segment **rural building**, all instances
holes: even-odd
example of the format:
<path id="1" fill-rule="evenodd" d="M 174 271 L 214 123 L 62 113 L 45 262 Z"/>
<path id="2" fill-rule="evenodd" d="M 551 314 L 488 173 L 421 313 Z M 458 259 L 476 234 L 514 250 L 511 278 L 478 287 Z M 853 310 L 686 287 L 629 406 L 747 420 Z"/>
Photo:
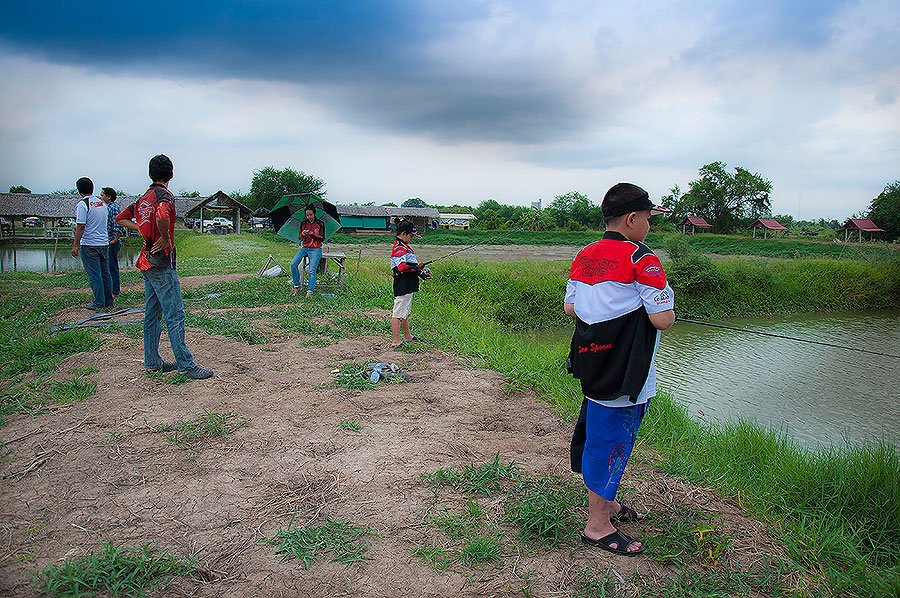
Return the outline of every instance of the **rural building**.
<path id="1" fill-rule="evenodd" d="M 470 228 L 472 221 L 477 219 L 475 215 L 466 213 L 468 214 L 440 214 L 439 219 L 439 227 L 443 229 L 460 229 L 465 230 Z"/>
<path id="2" fill-rule="evenodd" d="M 850 236 L 853 231 L 858 231 L 859 241 L 863 242 L 863 232 L 870 233 L 870 240 L 873 233 L 881 232 L 885 232 L 884 229 L 879 228 L 871 219 L 860 219 L 850 218 L 837 232 L 844 231 L 845 241 L 848 241 Z"/>
<path id="3" fill-rule="evenodd" d="M 761 228 L 764 232 L 764 238 L 767 238 L 768 231 L 773 231 L 773 233 L 780 231 L 786 232 L 787 228 L 785 227 L 775 219 L 761 219 L 756 220 L 752 225 L 753 233 L 753 238 L 756 238 L 757 230 Z"/>
<path id="4" fill-rule="evenodd" d="M 339 204 L 335 206 L 339 214 L 341 227 L 345 229 L 359 231 L 377 231 L 381 232 L 388 231 L 389 227 L 389 218 L 386 209 L 380 206 L 367 206 L 341 205 Z"/>
<path id="5" fill-rule="evenodd" d="M 198 218 L 200 223 L 200 233 L 204 232 L 203 221 L 217 217 L 224 217 L 230 219 L 234 226 L 234 232 L 240 234 L 241 230 L 241 220 L 249 220 L 252 215 L 252 210 L 220 190 L 205 199 L 191 198 L 195 202 L 182 213 L 182 217 Z M 176 214 L 179 214 L 179 206 L 176 204 Z"/>
<path id="6" fill-rule="evenodd" d="M 697 228 L 704 229 L 711 229 L 712 225 L 707 222 L 704 217 L 694 216 L 688 216 L 682 223 L 682 230 L 683 234 L 686 234 L 687 227 L 691 226 L 691 234 L 694 235 Z"/>
<path id="7" fill-rule="evenodd" d="M 411 221 L 419 229 L 437 228 L 437 224 L 440 214 L 436 208 L 391 207 L 386 207 L 387 214 L 392 222 L 397 218 Z"/>
<path id="8" fill-rule="evenodd" d="M 411 221 L 418 229 L 436 228 L 439 214 L 436 208 L 416 208 L 344 205 L 338 204 L 336 208 L 340 216 L 341 227 L 348 230 L 372 232 L 385 232 L 390 230 L 391 225 L 395 219 L 405 219 Z"/>
<path id="9" fill-rule="evenodd" d="M 66 219 L 74 219 L 75 206 L 80 200 L 80 196 L 55 194 L 38 194 L 0 193 L 0 216 L 10 221 L 10 228 L 0 227 L 0 238 L 34 238 L 38 237 L 51 238 L 59 237 L 74 238 L 74 227 Z M 176 197 L 176 214 L 181 218 L 203 200 L 201 198 L 185 197 Z M 136 196 L 119 195 L 116 202 L 123 208 L 137 200 Z M 30 217 L 36 217 L 43 221 L 43 226 L 26 228 L 23 224 L 23 220 Z"/>

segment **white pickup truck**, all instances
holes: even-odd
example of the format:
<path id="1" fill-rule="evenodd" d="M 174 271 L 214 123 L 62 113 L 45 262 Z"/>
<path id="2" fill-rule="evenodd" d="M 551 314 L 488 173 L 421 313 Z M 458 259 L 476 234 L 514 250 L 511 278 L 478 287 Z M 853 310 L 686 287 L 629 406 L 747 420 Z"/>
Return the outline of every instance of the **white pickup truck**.
<path id="1" fill-rule="evenodd" d="M 226 218 L 222 217 L 217 217 L 210 219 L 203 219 L 203 227 L 205 228 L 218 226 L 228 228 L 234 228 L 232 221 Z"/>

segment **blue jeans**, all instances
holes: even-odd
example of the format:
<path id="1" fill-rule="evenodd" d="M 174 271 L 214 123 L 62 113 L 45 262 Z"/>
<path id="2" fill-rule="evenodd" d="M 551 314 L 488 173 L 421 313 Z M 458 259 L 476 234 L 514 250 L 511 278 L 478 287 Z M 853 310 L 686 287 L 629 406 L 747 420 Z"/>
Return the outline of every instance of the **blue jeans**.
<path id="1" fill-rule="evenodd" d="M 110 245 L 108 250 L 109 254 L 109 270 L 111 282 L 111 292 L 113 296 L 120 294 L 120 275 L 118 259 L 118 255 L 122 245 L 120 240 L 115 243 Z"/>
<path id="2" fill-rule="evenodd" d="M 142 271 L 145 289 L 144 345 L 144 365 L 146 369 L 154 369 L 163 366 L 163 360 L 159 353 L 159 344 L 162 327 L 162 317 L 165 317 L 168 336 L 178 369 L 187 370 L 195 366 L 192 356 L 185 343 L 185 315 L 179 278 L 174 268 L 153 268 Z"/>
<path id="3" fill-rule="evenodd" d="M 315 284 L 317 268 L 322 256 L 322 248 L 312 248 L 302 247 L 295 255 L 291 262 L 290 266 L 293 284 L 294 288 L 300 288 L 301 284 L 299 269 L 299 265 L 305 256 L 309 256 L 309 266 L 308 291 L 313 291 Z"/>
<path id="4" fill-rule="evenodd" d="M 79 250 L 84 269 L 87 274 L 89 282 L 93 295 L 93 307 L 100 309 L 113 306 L 112 285 L 109 270 L 109 246 L 93 246 L 81 245 Z"/>

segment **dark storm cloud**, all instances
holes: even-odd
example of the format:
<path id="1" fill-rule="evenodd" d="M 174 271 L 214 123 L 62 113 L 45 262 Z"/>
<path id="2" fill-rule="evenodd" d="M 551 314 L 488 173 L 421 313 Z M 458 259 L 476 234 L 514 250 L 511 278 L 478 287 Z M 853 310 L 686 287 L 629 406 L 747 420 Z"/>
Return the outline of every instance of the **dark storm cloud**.
<path id="1" fill-rule="evenodd" d="M 447 141 L 485 141 L 534 142 L 578 128 L 584 115 L 561 89 L 540 84 L 540 73 L 513 75 L 466 65 L 449 72 L 447 64 L 427 56 L 426 48 L 433 39 L 484 16 L 482 3 L 372 2 L 243 2 L 231 1 L 128 3 L 106 1 L 78 4 L 69 2 L 13 3 L 0 8 L 0 40 L 7 48 L 56 63 L 83 66 L 103 72 L 204 78 L 235 78 L 290 82 L 309 86 L 310 93 L 341 111 L 343 119 L 372 128 L 415 133 Z"/>

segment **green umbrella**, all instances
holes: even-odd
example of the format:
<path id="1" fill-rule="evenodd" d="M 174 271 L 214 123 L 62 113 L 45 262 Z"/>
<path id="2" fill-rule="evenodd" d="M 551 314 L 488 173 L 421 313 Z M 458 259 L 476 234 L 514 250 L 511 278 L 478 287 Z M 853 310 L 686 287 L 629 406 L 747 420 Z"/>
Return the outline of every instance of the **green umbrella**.
<path id="1" fill-rule="evenodd" d="M 337 208 L 314 193 L 302 193 L 283 196 L 269 214 L 277 234 L 297 244 L 301 244 L 300 235 L 300 227 L 305 218 L 305 210 L 307 206 L 313 206 L 316 211 L 316 218 L 324 224 L 324 240 L 328 241 L 341 227 Z"/>

